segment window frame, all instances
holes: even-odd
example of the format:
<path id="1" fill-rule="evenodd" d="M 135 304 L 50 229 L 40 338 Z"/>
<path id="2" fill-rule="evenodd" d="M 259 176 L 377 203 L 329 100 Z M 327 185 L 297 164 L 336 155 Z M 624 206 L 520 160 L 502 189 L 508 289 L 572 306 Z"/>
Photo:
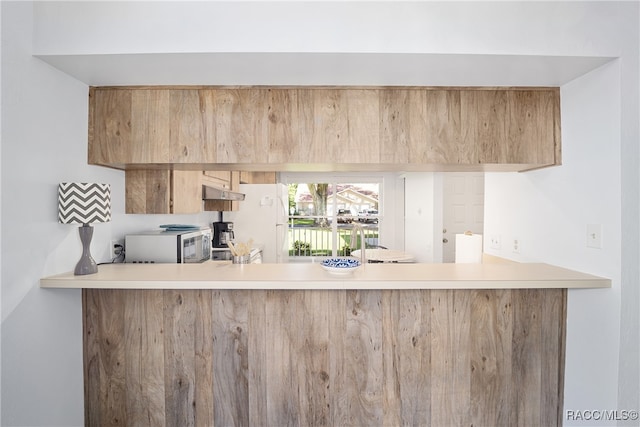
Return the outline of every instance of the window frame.
<path id="1" fill-rule="evenodd" d="M 355 172 L 351 173 L 315 172 L 288 172 L 279 174 L 279 183 L 286 185 L 298 183 L 326 183 L 332 185 L 334 190 L 338 184 L 378 184 L 378 213 L 377 217 L 378 231 L 378 239 L 380 240 L 382 236 L 380 225 L 384 223 L 385 179 L 384 174 L 360 173 Z M 327 202 L 327 211 L 331 210 L 332 214 L 325 217 L 330 220 L 332 256 L 339 256 L 338 239 L 338 204 L 335 190 Z M 315 259 L 322 258 L 321 256 L 307 255 L 309 256 L 301 256 L 289 257 L 289 261 L 294 257 L 296 261 L 305 262 L 303 261 L 311 262 Z M 353 216 L 353 222 L 358 222 L 359 211 Z M 291 221 L 292 217 L 288 212 L 287 217 L 287 222 Z M 291 241 L 286 243 L 291 246 Z"/>

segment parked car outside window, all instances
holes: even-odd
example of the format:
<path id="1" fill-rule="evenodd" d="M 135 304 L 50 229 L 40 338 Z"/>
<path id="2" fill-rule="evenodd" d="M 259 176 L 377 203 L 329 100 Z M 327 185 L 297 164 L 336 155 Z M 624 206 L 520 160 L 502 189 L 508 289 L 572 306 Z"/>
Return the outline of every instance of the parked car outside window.
<path id="1" fill-rule="evenodd" d="M 339 209 L 337 215 L 337 222 L 339 223 L 343 223 L 347 224 L 352 222 L 353 219 L 351 217 L 351 211 L 347 209 Z"/>
<path id="2" fill-rule="evenodd" d="M 377 223 L 378 221 L 378 211 L 374 209 L 368 209 L 360 212 L 358 216 L 358 220 L 359 222 L 370 223 Z"/>

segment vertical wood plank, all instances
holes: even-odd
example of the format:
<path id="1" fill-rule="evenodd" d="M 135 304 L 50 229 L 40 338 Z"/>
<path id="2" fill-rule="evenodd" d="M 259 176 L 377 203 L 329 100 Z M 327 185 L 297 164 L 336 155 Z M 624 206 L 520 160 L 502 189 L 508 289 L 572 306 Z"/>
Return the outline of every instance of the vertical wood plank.
<path id="1" fill-rule="evenodd" d="M 269 94 L 267 89 L 257 88 L 250 88 L 246 89 L 217 89 L 209 91 L 207 95 L 213 97 L 213 101 L 207 101 L 212 106 L 216 119 L 216 125 L 217 163 L 267 163 L 269 146 L 268 131 L 268 116 Z"/>
<path id="2" fill-rule="evenodd" d="M 267 352 L 272 350 L 271 343 L 267 338 L 267 328 L 266 311 L 267 291 L 261 290 L 254 290 L 249 293 L 248 328 L 248 371 L 249 425 L 260 425 L 265 423 L 267 419 L 267 397 L 269 393 L 267 381 Z"/>
<path id="3" fill-rule="evenodd" d="M 297 340 L 297 325 L 291 325 L 292 319 L 301 320 L 300 306 L 302 302 L 302 293 L 298 291 L 269 291 L 267 295 L 266 307 L 267 329 L 267 341 L 271 343 L 266 358 L 267 370 L 266 375 L 269 392 L 267 398 L 267 414 L 266 425 L 302 425 L 300 409 L 298 403 L 298 389 L 300 385 L 297 380 L 297 357 L 295 345 Z"/>
<path id="4" fill-rule="evenodd" d="M 330 395 L 329 388 L 329 357 L 328 353 L 329 331 L 328 309 L 329 305 L 329 291 L 315 290 L 303 292 L 303 308 L 302 317 L 290 319 L 291 327 L 299 329 L 296 345 L 297 349 L 297 376 L 299 384 L 299 404 L 301 411 L 301 425 L 320 426 L 329 426 Z"/>
<path id="5" fill-rule="evenodd" d="M 382 322 L 383 326 L 382 330 L 383 334 L 382 350 L 383 358 L 383 384 L 384 390 L 383 425 L 401 425 L 403 405 L 401 395 L 402 381 L 405 379 L 400 371 L 401 367 L 401 351 L 399 343 L 402 339 L 400 336 L 401 330 L 400 323 L 401 309 L 398 294 L 392 291 L 384 290 L 381 295 Z"/>
<path id="6" fill-rule="evenodd" d="M 103 379 L 100 374 L 100 339 L 101 339 L 98 316 L 100 315 L 101 308 L 97 303 L 97 291 L 90 289 L 82 289 L 83 313 L 83 362 L 84 384 L 84 417 L 86 426 L 101 426 L 100 396 L 99 392 L 100 388 L 100 383 Z"/>
<path id="7" fill-rule="evenodd" d="M 432 333 L 432 400 L 431 405 L 433 425 L 470 425 L 470 364 L 469 341 L 470 325 L 469 312 L 470 296 L 467 291 L 447 290 L 432 290 L 431 299 L 432 311 L 431 315 Z"/>
<path id="8" fill-rule="evenodd" d="M 554 158 L 553 165 L 562 165 L 562 155 L 561 132 L 561 116 L 560 93 L 560 89 L 558 88 L 552 89 L 553 117 L 553 132 L 554 154 Z"/>
<path id="9" fill-rule="evenodd" d="M 205 137 L 204 106 L 201 100 L 201 92 L 196 89 L 170 89 L 169 106 L 170 112 L 169 121 L 170 134 L 169 141 L 170 147 L 169 156 L 167 160 L 172 163 L 202 163 L 216 160 L 206 158 L 207 152 L 205 146 L 206 141 Z"/>
<path id="10" fill-rule="evenodd" d="M 298 116 L 300 120 L 300 149 L 299 154 L 304 163 L 312 159 L 314 163 L 331 163 L 345 155 L 344 147 L 348 140 L 349 133 L 347 115 L 347 105 L 344 92 L 339 90 L 325 89 L 298 89 Z"/>
<path id="11" fill-rule="evenodd" d="M 200 213 L 203 209 L 202 190 L 202 171 L 190 171 L 174 170 L 169 172 L 171 173 L 171 183 L 172 187 L 171 192 L 171 213 L 176 214 Z"/>
<path id="12" fill-rule="evenodd" d="M 195 421 L 195 426 L 207 427 L 211 426 L 215 417 L 214 409 L 215 405 L 214 386 L 214 348 L 213 344 L 214 338 L 213 313 L 214 313 L 213 298 L 213 291 L 209 290 L 196 290 L 195 325 L 194 324 L 195 377 L 195 388 L 194 393 L 195 397 L 194 401 Z"/>
<path id="13" fill-rule="evenodd" d="M 347 393 L 350 402 L 349 417 L 352 425 L 381 425 L 383 421 L 383 386 L 384 376 L 382 360 L 382 330 L 381 291 L 372 290 L 358 291 L 347 291 L 346 340 L 345 359 L 349 362 L 345 369 Z"/>
<path id="14" fill-rule="evenodd" d="M 171 171 L 167 170 L 125 170 L 125 209 L 126 213 L 135 214 L 149 213 L 150 214 L 165 214 L 170 213 L 171 193 L 170 181 Z"/>
<path id="15" fill-rule="evenodd" d="M 507 163 L 507 145 L 501 141 L 507 141 L 508 135 L 507 110 L 507 92 L 502 90 L 461 90 L 461 133 L 464 146 L 473 147 L 475 153 L 469 153 L 470 163 Z"/>
<path id="16" fill-rule="evenodd" d="M 353 421 L 350 416 L 350 405 L 351 403 L 348 386 L 349 382 L 346 375 L 349 363 L 347 360 L 347 331 L 346 327 L 347 321 L 347 291 L 340 290 L 330 292 L 329 319 L 329 391 L 331 395 L 329 421 L 329 425 L 335 426 L 354 425 Z"/>
<path id="17" fill-rule="evenodd" d="M 430 425 L 431 391 L 430 387 L 431 367 L 430 318 L 430 290 L 408 290 L 406 291 L 384 291 L 383 296 L 383 318 L 384 340 L 383 346 L 385 381 L 385 409 L 383 425 Z"/>
<path id="18" fill-rule="evenodd" d="M 146 90 L 133 90 L 132 95 L 131 120 L 131 138 L 133 142 L 129 148 L 127 163 L 166 163 L 170 159 L 171 147 L 171 111 L 170 104 L 171 90 L 162 89 Z"/>
<path id="19" fill-rule="evenodd" d="M 513 90 L 506 92 L 507 109 L 508 113 L 506 120 L 509 125 L 507 142 L 506 147 L 508 154 L 504 160 L 510 163 L 555 164 L 555 128 L 554 124 L 555 104 L 554 92 L 549 90 L 528 91 L 524 90 Z"/>
<path id="20" fill-rule="evenodd" d="M 85 290 L 85 301 L 88 308 L 85 320 L 85 338 L 88 342 L 85 360 L 85 368 L 89 379 L 86 401 L 88 410 L 87 424 L 95 426 L 120 426 L 126 424 L 126 377 L 124 309 L 124 303 L 125 293 L 114 290 Z"/>
<path id="21" fill-rule="evenodd" d="M 407 292 L 401 291 L 393 291 L 399 302 L 399 321 L 398 340 L 400 359 L 400 394 L 402 405 L 402 425 L 428 425 L 431 418 L 431 337 L 431 290 L 412 290 Z"/>
<path id="22" fill-rule="evenodd" d="M 164 363 L 163 310 L 163 294 L 161 290 L 128 290 L 122 291 L 125 295 L 124 304 L 124 315 L 126 320 L 125 333 L 125 351 L 127 387 L 126 412 L 126 425 L 157 427 L 165 425 Z"/>
<path id="23" fill-rule="evenodd" d="M 409 162 L 411 139 L 411 103 L 410 90 L 398 89 L 390 90 L 381 91 L 380 96 L 380 134 L 381 146 L 380 157 L 386 163 L 396 163 L 403 164 Z"/>
<path id="24" fill-rule="evenodd" d="M 165 364 L 165 406 L 167 415 L 166 420 L 167 425 L 195 426 L 195 342 L 194 331 L 196 303 L 196 293 L 192 290 L 165 290 L 164 294 Z"/>
<path id="25" fill-rule="evenodd" d="M 338 89 L 344 92 L 344 105 L 347 122 L 347 136 L 342 145 L 342 153 L 338 158 L 343 158 L 345 163 L 381 163 L 380 147 L 380 137 L 379 114 L 380 108 L 380 91 L 376 89 Z"/>
<path id="26" fill-rule="evenodd" d="M 542 365 L 541 342 L 541 293 L 546 290 L 532 289 L 523 289 L 513 293 L 514 322 L 513 331 L 513 346 L 512 361 L 514 390 L 516 401 L 512 407 L 516 414 L 512 419 L 513 425 L 524 426 L 541 425 L 540 413 L 541 397 L 541 369 Z"/>
<path id="27" fill-rule="evenodd" d="M 507 426 L 512 424 L 510 407 L 514 403 L 511 385 L 511 345 L 513 318 L 511 307 L 511 290 L 480 290 L 471 292 L 470 350 L 471 354 L 471 405 L 470 412 L 473 426 Z"/>
<path id="28" fill-rule="evenodd" d="M 540 297 L 541 303 L 541 316 L 540 320 L 541 332 L 541 342 L 540 353 L 542 357 L 541 366 L 540 421 L 541 425 L 561 425 L 563 420 L 562 407 L 563 401 L 564 355 L 565 341 L 564 330 L 565 316 L 564 309 L 566 305 L 566 289 L 551 289 L 541 293 Z"/>
<path id="29" fill-rule="evenodd" d="M 471 164 L 475 158 L 475 152 L 472 141 L 462 139 L 461 132 L 461 109 L 460 90 L 424 90 L 425 100 L 425 139 L 421 146 L 421 150 L 415 149 L 410 157 L 411 163 L 464 164 Z"/>
<path id="30" fill-rule="evenodd" d="M 298 90 L 292 89 L 282 89 L 272 88 L 268 90 L 268 98 L 269 102 L 267 116 L 269 150 L 267 163 L 284 163 L 295 162 L 299 159 L 300 129 L 299 123 Z"/>
<path id="31" fill-rule="evenodd" d="M 132 144 L 132 90 L 106 90 L 93 87 L 90 91 L 90 105 L 88 151 L 88 163 L 93 164 L 101 164 L 122 163 L 129 157 Z"/>
<path id="32" fill-rule="evenodd" d="M 249 425 L 248 346 L 248 312 L 249 296 L 248 291 L 235 291 L 215 290 L 213 294 L 213 343 L 214 389 L 213 404 L 215 408 L 214 415 L 214 426 L 240 426 Z"/>

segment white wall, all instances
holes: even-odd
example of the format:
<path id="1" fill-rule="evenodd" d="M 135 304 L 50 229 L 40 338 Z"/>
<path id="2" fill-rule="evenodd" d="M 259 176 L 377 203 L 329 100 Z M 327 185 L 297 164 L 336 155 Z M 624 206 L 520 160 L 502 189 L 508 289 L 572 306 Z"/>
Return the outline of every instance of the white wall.
<path id="1" fill-rule="evenodd" d="M 179 1 L 147 2 L 40 2 L 36 10 L 35 54 L 198 52 L 362 52 L 496 54 L 617 55 L 620 49 L 610 40 L 621 37 L 617 23 L 618 15 L 609 5 L 592 2 L 455 2 L 321 2 L 193 2 L 187 6 Z"/>
<path id="2" fill-rule="evenodd" d="M 40 2 L 36 8 L 36 51 L 50 53 L 225 51 L 249 52 L 276 51 L 478 53 L 485 54 L 621 56 L 620 62 L 563 87 L 563 116 L 565 150 L 563 167 L 515 175 L 513 185 L 506 176 L 487 176 L 488 211 L 513 224 L 488 225 L 487 232 L 517 233 L 523 240 L 521 258 L 548 260 L 557 264 L 596 272 L 614 279 L 614 289 L 570 293 L 565 406 L 571 409 L 631 409 L 640 407 L 638 337 L 640 241 L 638 118 L 638 3 L 588 2 L 472 3 L 441 2 L 392 4 L 377 3 L 317 6 L 316 14 L 300 5 L 265 2 L 239 4 L 152 2 Z M 82 425 L 81 328 L 79 291 L 40 290 L 39 277 L 72 269 L 80 247 L 75 228 L 55 223 L 55 186 L 63 179 L 97 180 L 111 183 L 114 196 L 114 222 L 95 226 L 94 255 L 102 261 L 110 235 L 121 235 L 124 229 L 158 224 L 167 218 L 123 215 L 123 179 L 121 173 L 86 165 L 86 87 L 31 57 L 32 13 L 30 2 L 0 2 L 2 9 L 2 252 L 2 425 Z M 584 237 L 584 223 L 603 223 L 605 246 L 597 256 L 577 242 Z M 620 78 L 616 101 L 608 90 L 600 95 L 613 109 L 602 112 L 592 105 L 578 105 L 582 96 L 594 99 L 601 86 L 612 89 Z M 515 197 L 508 208 L 515 216 L 498 216 L 501 190 Z M 584 142 L 600 147 L 589 156 L 571 150 Z M 603 161 L 609 166 L 599 178 L 610 184 L 603 190 L 593 165 Z M 607 139 L 597 139 L 579 130 L 584 126 Z M 561 180 L 567 179 L 580 189 L 574 195 Z M 516 201 L 541 215 L 535 217 L 516 205 Z M 583 177 L 594 188 L 587 191 L 580 187 Z M 526 224 L 516 218 L 521 213 L 533 221 Z M 608 200 L 611 210 L 601 211 L 602 200 Z M 589 116 L 600 112 L 608 122 Z M 171 220 L 209 220 L 201 217 Z"/>

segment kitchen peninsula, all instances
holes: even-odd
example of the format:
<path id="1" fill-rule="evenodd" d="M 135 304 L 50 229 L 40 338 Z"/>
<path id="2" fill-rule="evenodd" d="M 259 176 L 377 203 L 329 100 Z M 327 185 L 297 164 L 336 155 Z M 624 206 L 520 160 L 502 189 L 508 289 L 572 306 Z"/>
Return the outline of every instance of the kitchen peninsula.
<path id="1" fill-rule="evenodd" d="M 566 288 L 610 288 L 609 280 L 543 264 L 487 263 L 474 265 L 452 264 L 366 264 L 351 276 L 334 276 L 322 270 L 318 264 L 261 264 L 239 265 L 209 262 L 195 265 L 102 265 L 96 275 L 80 276 L 64 274 L 41 279 L 42 288 L 83 288 L 85 419 L 87 425 L 297 425 L 561 425 L 565 344 Z"/>

